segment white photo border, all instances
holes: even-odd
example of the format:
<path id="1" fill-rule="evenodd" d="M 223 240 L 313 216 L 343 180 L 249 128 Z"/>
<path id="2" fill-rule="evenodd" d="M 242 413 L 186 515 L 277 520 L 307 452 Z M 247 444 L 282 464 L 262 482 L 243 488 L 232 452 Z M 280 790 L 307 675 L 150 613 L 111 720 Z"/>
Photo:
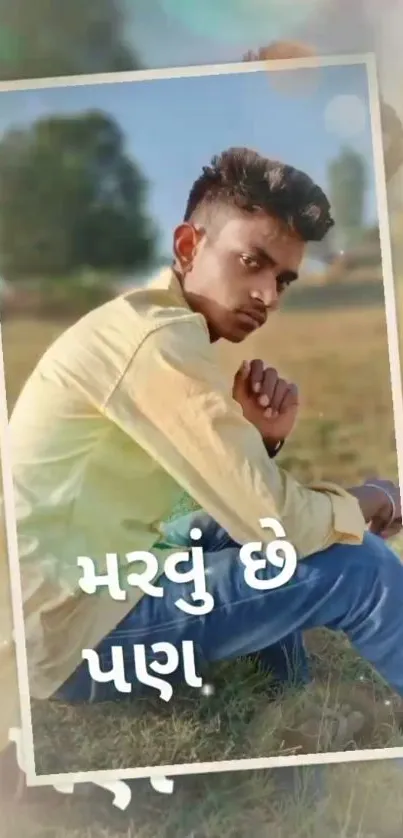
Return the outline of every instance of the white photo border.
<path id="1" fill-rule="evenodd" d="M 0 451 L 6 536 L 10 574 L 10 582 L 21 716 L 22 742 L 27 786 L 42 786 L 93 782 L 99 784 L 131 779 L 200 774 L 290 767 L 362 762 L 403 758 L 403 747 L 368 749 L 354 751 L 247 759 L 136 768 L 38 775 L 35 769 L 34 741 L 30 700 L 21 579 L 19 570 L 18 547 L 7 403 L 2 332 L 0 322 Z M 139 71 L 0 82 L 0 92 L 23 91 L 62 87 L 149 81 L 190 77 L 316 69 L 324 67 L 362 65 L 366 67 L 380 238 L 390 372 L 397 459 L 400 490 L 403 496 L 403 394 L 396 293 L 394 278 L 382 131 L 380 100 L 376 58 L 374 53 L 245 62 Z"/>

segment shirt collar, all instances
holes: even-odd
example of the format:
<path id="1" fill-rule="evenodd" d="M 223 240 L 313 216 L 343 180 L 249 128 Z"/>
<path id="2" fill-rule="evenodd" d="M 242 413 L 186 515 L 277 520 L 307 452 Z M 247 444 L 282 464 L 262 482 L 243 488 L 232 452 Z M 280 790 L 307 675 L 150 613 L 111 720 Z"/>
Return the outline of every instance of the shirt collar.
<path id="1" fill-rule="evenodd" d="M 159 289 L 167 290 L 172 298 L 173 302 L 182 307 L 185 307 L 190 310 L 190 307 L 186 300 L 180 283 L 172 268 L 173 267 L 167 267 L 158 273 L 155 278 L 151 280 L 149 287 Z"/>

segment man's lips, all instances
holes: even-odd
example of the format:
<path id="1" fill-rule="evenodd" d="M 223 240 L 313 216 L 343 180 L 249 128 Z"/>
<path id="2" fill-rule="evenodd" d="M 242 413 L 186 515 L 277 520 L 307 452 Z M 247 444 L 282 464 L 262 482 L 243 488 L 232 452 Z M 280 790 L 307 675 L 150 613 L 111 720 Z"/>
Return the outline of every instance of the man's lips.
<path id="1" fill-rule="evenodd" d="M 266 323 L 268 313 L 266 309 L 262 310 L 243 310 L 239 309 L 236 313 L 238 321 L 244 325 L 251 330 L 258 329 Z"/>

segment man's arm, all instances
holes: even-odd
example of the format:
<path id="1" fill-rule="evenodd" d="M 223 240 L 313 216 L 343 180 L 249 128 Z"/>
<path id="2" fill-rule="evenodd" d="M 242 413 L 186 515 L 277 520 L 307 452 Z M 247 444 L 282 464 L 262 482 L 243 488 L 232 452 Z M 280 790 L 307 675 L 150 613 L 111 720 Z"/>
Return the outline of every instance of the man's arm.
<path id="1" fill-rule="evenodd" d="M 312 488 L 303 487 L 269 458 L 260 434 L 244 417 L 241 408 L 233 399 L 231 382 L 227 382 L 215 362 L 213 352 L 203 327 L 192 319 L 165 326 L 146 337 L 125 373 L 104 406 L 105 414 L 140 445 L 239 543 L 262 540 L 261 518 L 273 517 L 281 521 L 288 539 L 293 543 L 300 557 L 322 550 L 336 542 L 360 543 L 364 535 L 365 523 L 357 499 L 333 484 L 320 484 Z"/>

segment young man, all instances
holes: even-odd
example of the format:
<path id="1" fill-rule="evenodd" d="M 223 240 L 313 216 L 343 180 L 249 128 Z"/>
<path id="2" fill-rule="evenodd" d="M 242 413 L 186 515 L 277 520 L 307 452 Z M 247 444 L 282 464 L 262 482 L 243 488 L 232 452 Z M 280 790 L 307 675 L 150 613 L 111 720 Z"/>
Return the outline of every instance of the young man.
<path id="1" fill-rule="evenodd" d="M 192 187 L 183 223 L 174 232 L 174 265 L 149 286 L 134 290 L 90 313 L 61 336 L 44 355 L 22 391 L 11 418 L 13 470 L 31 697 L 86 702 L 119 697 L 114 685 L 94 683 L 82 658 L 82 649 L 98 649 L 102 669 L 111 669 L 111 646 L 123 646 L 127 678 L 134 683 L 133 644 L 193 641 L 202 662 L 260 653 L 279 680 L 308 677 L 301 632 L 318 625 L 344 631 L 361 654 L 403 695 L 403 568 L 384 540 L 400 528 L 400 502 L 397 488 L 385 480 L 345 490 L 329 483 L 305 487 L 275 464 L 274 456 L 293 426 L 298 406 L 298 391 L 257 360 L 239 371 L 234 382 L 226 379 L 214 361 L 213 343 L 220 339 L 237 343 L 263 325 L 297 275 L 307 241 L 322 239 L 333 223 L 327 198 L 307 175 L 245 149 L 231 149 L 213 160 Z M 121 557 L 135 550 L 152 551 L 158 559 L 163 598 L 150 596 L 129 585 L 127 601 L 112 600 L 105 589 L 90 597 L 80 590 L 77 556 L 89 556 L 96 562 L 98 573 L 105 573 L 106 552 L 117 552 Z M 259 591 L 247 586 L 238 556 L 240 543 L 268 540 L 259 522 L 266 517 L 278 518 L 299 556 L 297 571 L 289 583 L 279 589 Z M 190 529 L 197 524 L 202 529 L 208 589 L 215 599 L 215 608 L 204 616 L 188 616 L 173 604 L 181 597 L 191 604 L 192 583 L 173 584 L 164 574 L 164 563 L 177 545 L 191 545 Z M 162 524 L 185 489 L 205 511 L 164 528 Z M 122 575 L 131 570 L 122 559 Z M 268 565 L 266 577 L 277 572 Z"/>

